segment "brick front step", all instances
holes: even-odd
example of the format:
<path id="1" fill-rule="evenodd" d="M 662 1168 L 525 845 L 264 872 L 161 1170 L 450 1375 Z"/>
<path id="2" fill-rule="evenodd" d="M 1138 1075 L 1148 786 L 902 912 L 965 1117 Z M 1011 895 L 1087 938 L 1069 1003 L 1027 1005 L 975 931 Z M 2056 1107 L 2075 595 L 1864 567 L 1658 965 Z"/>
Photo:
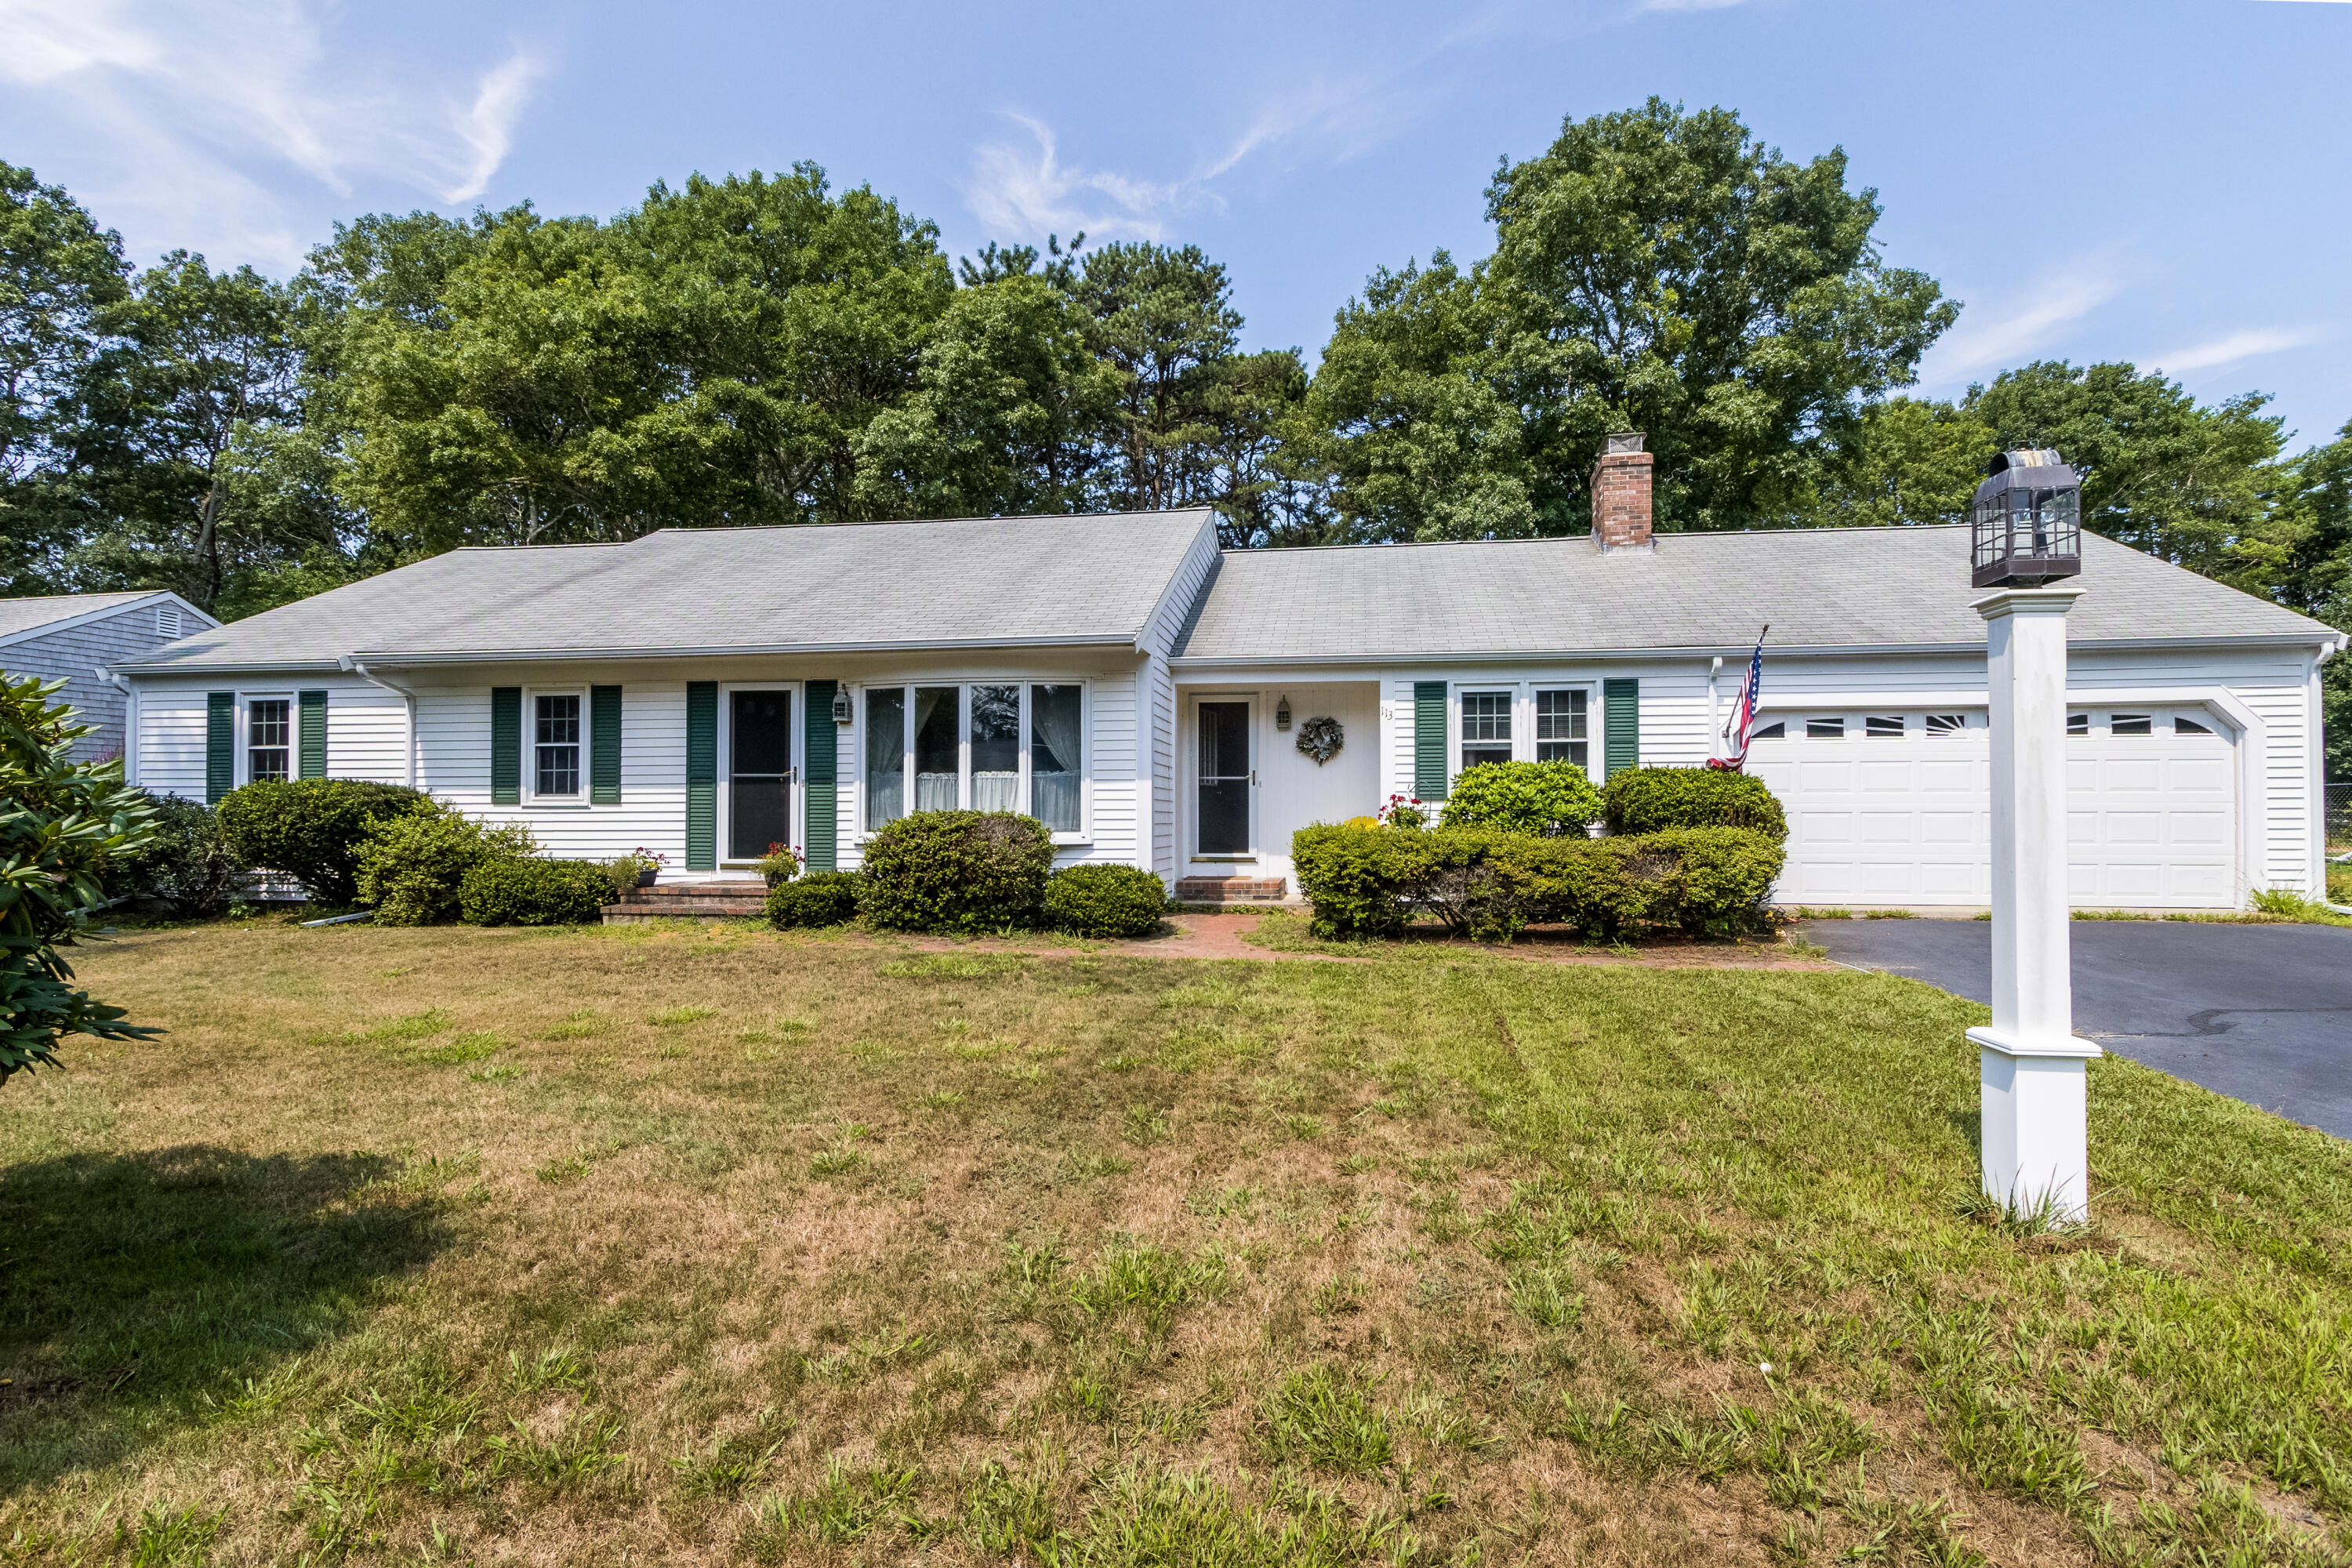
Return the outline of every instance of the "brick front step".
<path id="1" fill-rule="evenodd" d="M 1175 897 L 1181 903 L 1282 902 L 1288 897 L 1287 880 L 1284 878 L 1198 877 L 1181 879 L 1177 882 Z"/>
<path id="2" fill-rule="evenodd" d="M 617 902 L 605 907 L 602 919 L 605 924 L 636 923 L 664 918 L 709 919 L 759 917 L 764 913 L 767 890 L 762 883 L 748 879 L 696 883 L 671 883 L 631 889 Z"/>

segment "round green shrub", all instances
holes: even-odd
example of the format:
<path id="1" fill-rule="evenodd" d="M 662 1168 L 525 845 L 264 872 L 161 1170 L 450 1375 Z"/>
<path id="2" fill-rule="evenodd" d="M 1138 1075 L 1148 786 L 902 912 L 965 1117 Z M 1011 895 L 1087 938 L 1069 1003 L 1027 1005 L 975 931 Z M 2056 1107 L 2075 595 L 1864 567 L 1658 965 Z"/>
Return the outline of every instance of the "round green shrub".
<path id="1" fill-rule="evenodd" d="M 1130 939 L 1148 935 L 1157 928 L 1167 902 L 1167 888 L 1157 875 L 1131 865 L 1094 864 L 1074 866 L 1054 872 L 1047 882 L 1044 906 L 1047 924 L 1069 935 L 1097 939 Z"/>
<path id="2" fill-rule="evenodd" d="M 228 849 L 243 865 L 281 871 L 297 879 L 313 903 L 341 908 L 356 901 L 359 849 L 371 826 L 411 811 L 429 797 L 411 788 L 356 780 L 300 779 L 253 783 L 227 793 L 215 810 Z"/>
<path id="3" fill-rule="evenodd" d="M 944 811 L 915 813 L 887 825 L 866 847 L 862 866 L 866 889 L 860 909 L 868 923 L 881 929 L 925 931 L 976 932 L 1038 924 L 1054 854 L 1049 832 L 1034 818 L 1009 813 Z"/>
<path id="4" fill-rule="evenodd" d="M 459 907 L 465 922 L 480 926 L 580 924 L 596 921 L 613 895 L 609 879 L 603 867 L 585 860 L 496 858 L 482 860 L 465 874 L 459 889 Z"/>
<path id="5" fill-rule="evenodd" d="M 1643 834 L 1683 827 L 1737 827 L 1760 832 L 1785 841 L 1788 829 L 1782 805 L 1763 781 L 1750 774 L 1717 769 L 1651 767 L 1628 770 L 1611 775 L 1602 792 L 1606 825 L 1611 834 Z"/>
<path id="6" fill-rule="evenodd" d="M 843 925 L 856 918 L 863 879 L 857 872 L 835 871 L 814 871 L 775 887 L 766 899 L 766 917 L 777 929 L 814 929 Z"/>
<path id="7" fill-rule="evenodd" d="M 360 848 L 357 879 L 357 900 L 376 909 L 378 924 L 426 925 L 459 918 L 463 881 L 478 866 L 489 861 L 517 861 L 534 854 L 537 845 L 528 827 L 519 823 L 489 826 L 428 798 L 406 813 L 373 825 Z"/>
<path id="8" fill-rule="evenodd" d="M 109 897 L 147 900 L 163 904 L 173 918 L 189 919 L 216 915 L 227 910 L 245 876 L 245 868 L 228 846 L 216 814 L 200 803 L 178 797 L 131 791 L 146 805 L 154 833 L 142 846 L 109 861 L 102 881 Z"/>
<path id="9" fill-rule="evenodd" d="M 1565 762 L 1512 762 L 1474 765 L 1458 775 L 1442 811 L 1441 825 L 1449 827 L 1472 827 L 1542 837 L 1587 834 L 1591 824 L 1603 817 L 1602 799 L 1580 765 Z"/>

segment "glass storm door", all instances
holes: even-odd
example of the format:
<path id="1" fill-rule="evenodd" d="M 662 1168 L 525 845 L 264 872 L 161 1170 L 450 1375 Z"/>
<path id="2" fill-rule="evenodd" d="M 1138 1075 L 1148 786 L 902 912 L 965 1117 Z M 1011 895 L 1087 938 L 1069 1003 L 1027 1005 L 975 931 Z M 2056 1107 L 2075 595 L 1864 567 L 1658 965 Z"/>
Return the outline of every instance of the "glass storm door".
<path id="1" fill-rule="evenodd" d="M 1198 853 L 1204 856 L 1248 854 L 1251 847 L 1250 797 L 1252 776 L 1249 752 L 1250 703 L 1244 700 L 1199 702 L 1198 707 Z"/>
<path id="2" fill-rule="evenodd" d="M 730 740 L 730 859 L 755 859 L 767 855 L 771 843 L 791 844 L 790 808 L 792 775 L 791 692 L 777 690 L 739 690 L 731 693 Z"/>

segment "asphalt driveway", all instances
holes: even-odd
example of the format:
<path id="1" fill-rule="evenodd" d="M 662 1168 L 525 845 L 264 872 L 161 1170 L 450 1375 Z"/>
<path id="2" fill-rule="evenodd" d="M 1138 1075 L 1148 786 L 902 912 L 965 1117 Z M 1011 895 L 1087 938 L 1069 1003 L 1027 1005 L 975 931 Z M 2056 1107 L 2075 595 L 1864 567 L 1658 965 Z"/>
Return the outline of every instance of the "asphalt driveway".
<path id="1" fill-rule="evenodd" d="M 2070 927 L 2075 1027 L 2107 1049 L 2341 1137 L 2352 1138 L 2352 928 L 2297 924 L 2242 925 L 2153 921 L 2076 921 Z M 1913 977 L 1972 1000 L 1989 1003 L 1990 926 L 1982 921 L 1916 920 L 1806 921 L 1802 933 L 1843 963 Z"/>

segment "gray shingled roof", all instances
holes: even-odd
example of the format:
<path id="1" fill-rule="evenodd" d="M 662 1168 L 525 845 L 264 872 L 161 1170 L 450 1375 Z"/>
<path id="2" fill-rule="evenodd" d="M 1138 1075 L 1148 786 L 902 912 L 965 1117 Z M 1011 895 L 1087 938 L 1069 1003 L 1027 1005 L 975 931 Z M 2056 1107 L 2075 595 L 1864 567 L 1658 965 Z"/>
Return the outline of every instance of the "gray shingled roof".
<path id="1" fill-rule="evenodd" d="M 131 605 L 157 596 L 157 589 L 131 592 L 38 596 L 0 599 L 0 637 L 8 637 L 52 623 Z"/>
<path id="2" fill-rule="evenodd" d="M 1969 586 L 1969 531 L 1961 526 L 1660 535 L 1654 551 L 1599 552 L 1587 538 L 1227 552 L 1175 647 L 1178 659 L 1286 659 L 1746 647 L 1768 621 L 1772 647 L 1961 644 L 1982 647 L 1985 625 L 1969 605 L 1985 594 Z M 2337 636 L 2320 624 L 2115 542 L 2085 533 L 2082 598 L 2069 618 L 2072 641 L 2300 636 L 2315 641 Z"/>
<path id="3" fill-rule="evenodd" d="M 342 656 L 377 657 L 386 664 L 475 655 L 500 657 L 1134 642 L 1211 518 L 1198 510 L 1100 517 L 988 519 L 835 526 L 661 531 L 625 544 L 461 549 L 180 641 L 122 668 L 194 668 L 331 664 Z"/>

